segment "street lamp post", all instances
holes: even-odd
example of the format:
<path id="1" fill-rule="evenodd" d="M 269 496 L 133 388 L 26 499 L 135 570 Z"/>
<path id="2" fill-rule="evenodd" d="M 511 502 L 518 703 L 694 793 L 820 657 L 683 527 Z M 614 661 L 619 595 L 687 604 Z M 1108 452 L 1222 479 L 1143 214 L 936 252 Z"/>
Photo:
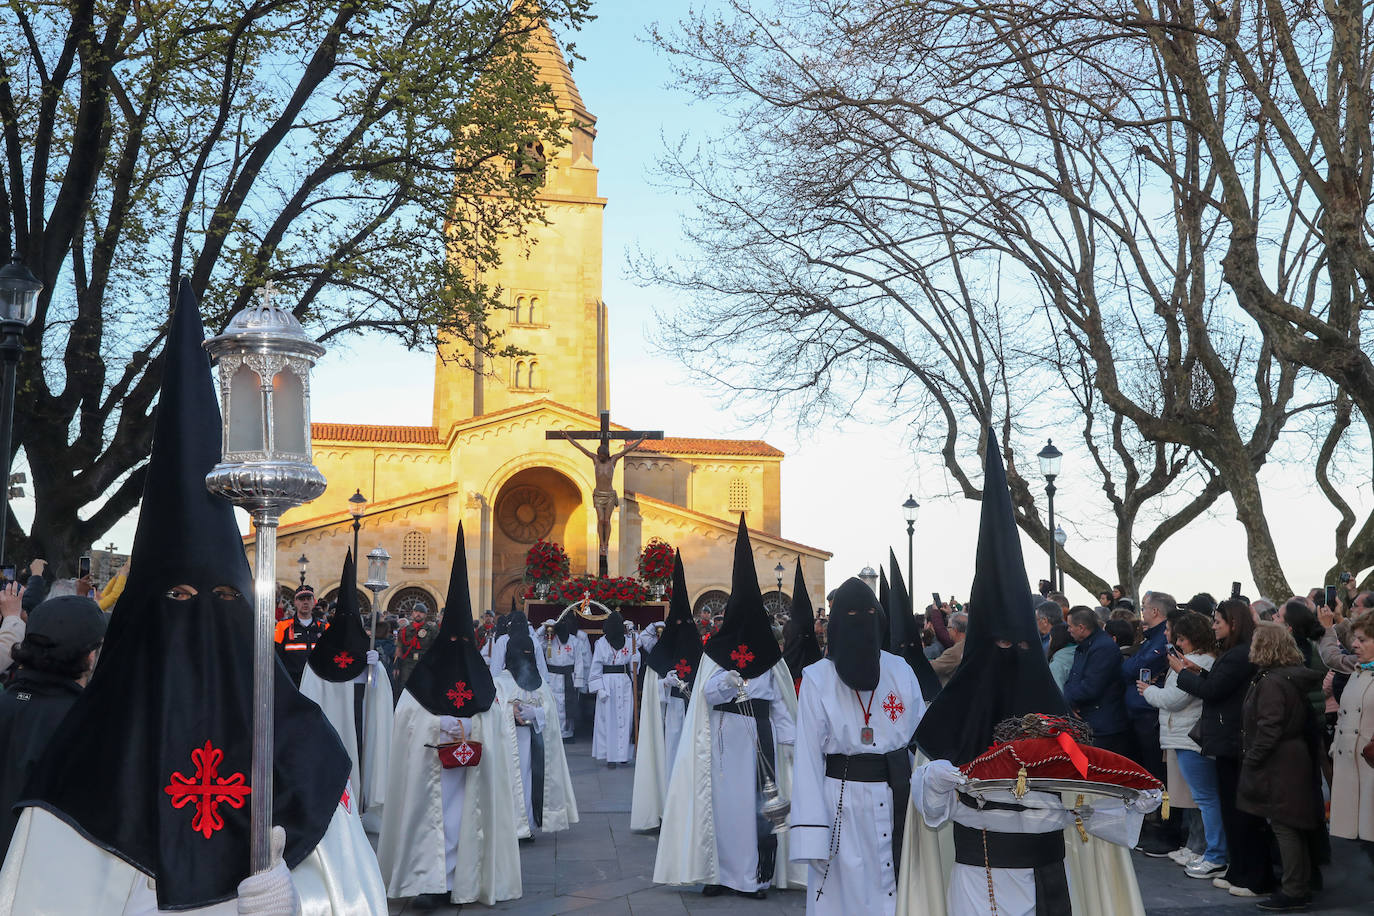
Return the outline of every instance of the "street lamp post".
<path id="1" fill-rule="evenodd" d="M 1056 526 L 1054 533 L 1054 540 L 1058 549 L 1062 549 L 1065 545 L 1067 541 L 1067 535 L 1062 526 Z M 1058 573 L 1059 577 L 1058 582 L 1058 589 L 1061 595 L 1065 593 L 1064 580 L 1064 573 L 1062 564 L 1060 564 Z"/>
<path id="2" fill-rule="evenodd" d="M 907 526 L 908 545 L 907 591 L 914 609 L 915 586 L 913 572 L 913 557 L 914 525 L 918 515 L 919 505 L 911 493 L 902 504 L 903 516 Z"/>
<path id="3" fill-rule="evenodd" d="M 326 488 L 326 480 L 312 462 L 309 373 L 325 349 L 307 335 L 294 316 L 274 303 L 271 284 L 257 294 L 257 301 L 232 317 L 222 334 L 204 342 L 212 362 L 218 367 L 222 426 L 222 458 L 206 477 L 207 488 L 249 512 L 255 530 L 253 697 L 253 737 L 250 788 L 250 874 L 271 868 L 270 833 L 273 821 L 274 703 L 277 666 L 273 637 L 275 627 L 277 530 L 281 513 L 318 497 Z"/>
<path id="4" fill-rule="evenodd" d="M 1055 527 L 1054 513 L 1055 479 L 1060 471 L 1062 460 L 1062 452 L 1053 446 L 1052 439 L 1048 439 L 1047 444 L 1037 455 L 1042 473 L 1046 479 L 1046 491 L 1048 499 L 1048 527 L 1052 533 Z M 1055 539 L 1052 534 L 1049 545 L 1049 583 L 1053 589 L 1056 580 L 1057 559 Z"/>
<path id="5" fill-rule="evenodd" d="M 22 333 L 35 317 L 37 300 L 43 288 L 42 284 L 15 255 L 10 263 L 0 270 L 0 359 L 3 363 L 3 392 L 0 396 L 0 453 L 5 463 L 4 477 L 0 482 L 0 563 L 3 563 L 9 508 L 9 478 L 13 447 L 12 439 L 14 406 L 17 386 L 17 368 L 23 349 Z"/>
<path id="6" fill-rule="evenodd" d="M 350 515 L 352 516 L 353 544 L 353 554 L 355 561 L 359 559 L 359 536 L 361 524 L 361 519 L 364 515 L 367 504 L 367 498 L 361 494 L 359 487 L 353 495 L 348 498 Z"/>
<path id="7" fill-rule="evenodd" d="M 375 651 L 379 595 L 388 587 L 387 570 L 390 554 L 383 548 L 379 546 L 368 554 L 368 575 L 364 585 L 372 594 L 371 611 L 370 650 Z M 367 680 L 364 688 L 363 711 L 363 730 L 361 735 L 359 759 L 360 771 L 360 812 L 365 810 L 370 801 L 368 784 L 361 771 L 363 763 L 362 743 L 366 737 L 369 704 L 367 700 L 367 692 L 373 688 L 374 668 L 369 664 Z"/>
<path id="8" fill-rule="evenodd" d="M 777 599 L 777 612 L 780 613 L 782 609 L 782 582 L 785 569 L 783 565 L 779 562 L 774 569 L 776 579 Z"/>
<path id="9" fill-rule="evenodd" d="M 309 563 L 308 557 L 303 553 L 297 560 L 299 571 L 300 585 L 305 586 Z"/>

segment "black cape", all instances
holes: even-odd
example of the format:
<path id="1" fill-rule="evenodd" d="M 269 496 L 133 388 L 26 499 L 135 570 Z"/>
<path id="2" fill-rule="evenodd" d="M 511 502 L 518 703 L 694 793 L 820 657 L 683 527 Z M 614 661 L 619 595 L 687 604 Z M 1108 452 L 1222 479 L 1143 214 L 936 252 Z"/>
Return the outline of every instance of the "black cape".
<path id="1" fill-rule="evenodd" d="M 669 613 L 659 640 L 648 655 L 647 663 L 661 678 L 670 670 L 675 670 L 682 681 L 689 684 L 694 680 L 703 650 L 701 640 L 691 613 L 680 550 L 676 555 L 672 576 L 672 588 Z"/>
<path id="2" fill-rule="evenodd" d="M 869 587 L 858 578 L 849 578 L 836 590 L 830 613 L 828 629 L 828 656 L 834 665 L 839 679 L 847 686 L 856 691 L 870 691 L 876 689 L 880 676 L 881 634 L 882 625 L 877 598 Z"/>
<path id="3" fill-rule="evenodd" d="M 527 691 L 536 691 L 543 683 L 535 656 L 535 645 L 526 628 L 510 632 L 505 649 L 505 667 L 511 674 L 517 685 Z"/>
<path id="4" fill-rule="evenodd" d="M 879 565 L 879 582 L 877 596 L 877 601 L 880 629 L 880 637 L 881 647 L 885 650 L 890 649 L 890 623 L 888 613 L 890 602 L 890 587 L 884 569 Z"/>
<path id="5" fill-rule="evenodd" d="M 623 648 L 626 642 L 626 636 L 623 616 L 616 610 L 612 610 L 603 622 L 602 629 L 602 636 L 613 649 L 618 652 Z"/>
<path id="6" fill-rule="evenodd" d="M 825 656 L 815 634 L 815 620 L 813 607 L 804 579 L 801 563 L 799 558 L 795 567 L 792 599 L 788 622 L 784 628 L 784 640 L 783 655 L 794 681 L 799 681 L 804 668 Z"/>
<path id="7" fill-rule="evenodd" d="M 904 659 L 916 675 L 925 701 L 928 705 L 940 691 L 940 681 L 929 660 L 925 655 L 920 630 L 916 625 L 913 608 L 895 554 L 890 551 L 889 602 L 890 651 Z"/>
<path id="8" fill-rule="evenodd" d="M 404 687 L 426 710 L 437 716 L 469 717 L 488 710 L 496 696 L 494 680 L 477 647 L 468 583 L 464 531 L 460 522 L 457 534 L 454 556 L 442 622 L 434 644 L 421 656 Z"/>
<path id="9" fill-rule="evenodd" d="M 781 652 L 775 639 L 763 601 L 744 515 L 741 514 L 735 547 L 731 594 L 727 600 L 720 629 L 707 642 L 704 652 L 724 670 L 737 671 L 747 680 L 759 677 L 771 670 L 781 658 Z"/>
<path id="10" fill-rule="evenodd" d="M 1063 716 L 1069 712 L 1049 669 L 1036 628 L 1030 591 L 1002 459 L 994 432 L 988 430 L 981 518 L 974 579 L 968 604 L 969 622 L 961 664 L 926 711 L 916 732 L 917 745 L 932 759 L 944 759 L 960 766 L 970 761 L 993 744 L 993 731 L 998 721 L 1032 712 Z M 1009 647 L 998 646 L 999 641 L 1010 643 Z"/>
<path id="11" fill-rule="evenodd" d="M 370 639 L 362 624 L 357 601 L 355 563 L 350 549 L 346 554 L 339 592 L 338 602 L 332 621 L 311 651 L 308 660 L 309 667 L 323 680 L 338 683 L 350 682 L 366 671 L 366 654 L 369 650 Z"/>
<path id="12" fill-rule="evenodd" d="M 159 908 L 185 910 L 235 898 L 238 883 L 249 874 L 250 821 L 248 799 L 253 733 L 253 582 L 230 502 L 207 492 L 204 478 L 220 458 L 220 413 L 203 344 L 205 334 L 189 281 L 184 280 L 169 331 L 153 445 L 131 558 L 131 574 L 112 614 L 104 648 L 90 682 L 58 728 L 20 804 L 46 808 L 93 843 L 155 878 Z M 276 667 L 274 722 L 275 740 L 272 823 L 286 829 L 285 863 L 294 869 L 324 836 L 343 793 L 352 763 L 319 707 L 302 697 L 280 663 Z M 202 805 L 185 789 L 209 778 L 225 789 Z M 185 601 L 167 596 L 175 585 L 191 585 L 198 594 Z"/>

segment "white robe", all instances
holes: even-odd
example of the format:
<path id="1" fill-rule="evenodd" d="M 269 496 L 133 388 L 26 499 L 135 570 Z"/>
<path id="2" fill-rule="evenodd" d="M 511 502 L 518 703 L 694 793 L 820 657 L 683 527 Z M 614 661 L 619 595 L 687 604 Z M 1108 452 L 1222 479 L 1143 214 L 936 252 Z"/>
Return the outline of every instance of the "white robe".
<path id="1" fill-rule="evenodd" d="M 673 763 L 658 845 L 653 880 L 663 885 L 720 884 L 747 890 L 758 889 L 756 874 L 757 853 L 754 724 L 745 716 L 712 710 L 718 690 L 707 690 L 713 677 L 723 671 L 705 654 L 701 660 L 687 711 L 687 723 Z M 773 730 L 777 768 L 776 782 L 782 798 L 791 798 L 793 781 L 793 748 L 796 696 L 791 675 L 782 660 L 767 675 L 749 683 L 749 696 L 771 699 L 770 720 Z M 790 863 L 787 831 L 780 833 L 772 885 L 781 889 L 805 886 L 805 866 Z"/>
<path id="2" fill-rule="evenodd" d="M 29 807 L 22 811 L 0 874 L 0 916 L 150 916 L 158 911 L 153 880 L 116 856 L 89 842 L 69 825 L 44 809 Z M 387 912 L 386 894 L 377 863 L 354 806 L 339 804 L 320 844 L 290 873 L 305 916 L 371 916 Z M 175 912 L 199 916 L 237 916 L 237 902 L 232 900 L 210 906 Z"/>
<path id="3" fill-rule="evenodd" d="M 1028 806 L 1028 811 L 981 810 L 959 803 L 956 793 L 926 792 L 924 767 L 918 767 L 912 775 L 912 802 L 925 824 L 937 828 L 952 820 L 965 826 L 1006 832 L 1043 833 L 1063 830 L 1070 899 L 1075 913 L 1144 914 L 1128 852 L 1138 838 L 1143 815 L 1119 800 L 1096 798 L 1078 809 L 1091 842 L 1084 843 L 1075 826 L 1075 817 L 1066 796 L 1035 791 L 1018 800 L 1008 790 L 985 794 L 988 801 Z M 972 916 L 988 912 L 988 880 L 990 871 L 998 912 L 1007 916 L 1033 916 L 1037 905 L 1033 869 L 988 868 L 956 863 L 951 857 L 944 911 L 949 916 Z M 908 913 L 926 912 L 908 907 Z M 1114 846 L 1122 855 L 1109 851 Z"/>
<path id="4" fill-rule="evenodd" d="M 924 712 L 924 701 L 914 672 L 902 658 L 882 651 L 878 684 L 872 693 L 858 694 L 843 683 L 830 660 L 825 658 L 804 669 L 800 695 L 790 834 L 791 859 L 808 864 L 807 914 L 892 914 L 896 912 L 897 872 L 893 858 L 894 815 L 892 790 L 886 782 L 843 781 L 826 776 L 825 754 L 882 754 L 906 748 Z M 863 702 L 867 702 L 873 744 L 863 744 L 860 731 L 864 726 Z M 837 832 L 835 821 L 843 790 L 843 811 Z M 832 845 L 838 831 L 839 846 L 832 858 Z"/>
<path id="5" fill-rule="evenodd" d="M 513 776 L 516 764 L 502 735 L 501 709 L 494 700 L 492 708 L 463 721 L 468 738 L 482 743 L 483 760 L 475 767 L 442 769 L 435 750 L 426 746 L 453 740 L 442 733 L 445 722 L 422 706 L 404 689 L 396 708 L 392 734 L 390 779 L 376 854 L 390 898 L 449 891 L 453 903 L 481 902 L 488 905 L 522 896 L 519 848 L 516 834 Z"/>
<path id="6" fill-rule="evenodd" d="M 578 646 L 577 651 L 579 655 L 578 664 L 578 672 L 575 676 L 577 690 L 583 693 L 590 692 L 589 686 L 590 672 L 592 660 L 592 649 L 589 637 L 585 632 L 579 630 L 575 636 Z"/>
<path id="7" fill-rule="evenodd" d="M 513 795 L 515 806 L 517 836 L 522 839 L 533 835 L 531 814 L 532 792 L 531 727 L 539 732 L 543 738 L 544 758 L 544 786 L 541 831 L 547 833 L 561 831 L 578 822 L 579 816 L 561 736 L 556 728 L 548 728 L 547 711 L 554 706 L 553 696 L 547 682 L 532 692 L 521 689 L 507 670 L 496 677 L 497 701 L 501 708 L 505 739 L 509 753 L 520 760 L 520 766 L 513 772 Z M 516 726 L 513 702 L 521 703 L 525 708 L 525 718 L 534 723 L 530 727 Z"/>
<path id="8" fill-rule="evenodd" d="M 650 831 L 658 828 L 661 821 L 664 798 L 666 797 L 669 759 L 665 736 L 663 702 L 655 699 L 667 694 L 667 685 L 651 667 L 643 671 L 643 700 L 641 704 L 630 817 L 631 830 Z"/>
<path id="9" fill-rule="evenodd" d="M 556 666 L 572 665 L 573 690 L 570 696 L 566 692 L 566 683 L 562 674 L 550 672 L 547 682 L 556 701 L 562 737 L 569 738 L 573 736 L 577 713 L 577 692 L 580 686 L 585 689 L 588 668 L 590 664 L 590 657 L 584 658 L 581 645 L 575 633 L 566 643 L 555 636 L 546 642 L 539 643 L 540 651 L 547 651 L 552 657 L 546 664 Z"/>
<path id="10" fill-rule="evenodd" d="M 592 758 L 617 763 L 629 763 L 632 759 L 633 717 L 635 700 L 633 683 L 629 673 L 602 674 L 605 665 L 627 665 L 631 671 L 637 668 L 638 657 L 628 636 L 621 650 L 614 650 L 604 637 L 598 641 L 593 652 L 588 687 L 597 696 L 593 735 Z"/>
<path id="11" fill-rule="evenodd" d="M 319 706 L 339 736 L 352 762 L 350 781 L 352 785 L 361 787 L 362 808 L 370 809 L 384 804 L 389 771 L 390 748 L 393 716 L 393 690 L 383 662 L 379 660 L 371 665 L 372 685 L 366 692 L 364 756 L 361 774 L 359 768 L 357 731 L 354 709 L 354 685 L 367 683 L 368 669 L 354 681 L 341 683 L 321 679 L 308 664 L 300 686 L 300 692 Z"/>

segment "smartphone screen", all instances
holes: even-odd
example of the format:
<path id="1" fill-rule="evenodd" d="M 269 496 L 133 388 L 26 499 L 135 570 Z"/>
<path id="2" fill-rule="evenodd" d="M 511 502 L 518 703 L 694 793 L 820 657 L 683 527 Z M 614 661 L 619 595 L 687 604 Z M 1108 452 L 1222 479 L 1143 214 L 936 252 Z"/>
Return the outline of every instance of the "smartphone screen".
<path id="1" fill-rule="evenodd" d="M 1333 585 L 1329 585 L 1325 587 L 1325 606 L 1334 609 L 1336 604 L 1337 596 L 1337 586 Z"/>
<path id="2" fill-rule="evenodd" d="M 1241 592 L 1241 582 L 1233 582 L 1232 584 L 1231 597 L 1235 598 L 1240 596 Z"/>
<path id="3" fill-rule="evenodd" d="M 13 582 L 16 578 L 16 567 L 13 565 L 6 565 L 0 568 L 0 577 L 2 577 L 5 582 Z"/>
<path id="4" fill-rule="evenodd" d="M 78 562 L 78 578 L 85 578 L 89 576 L 91 571 L 91 556 L 80 556 Z"/>
<path id="5" fill-rule="evenodd" d="M 934 607 L 938 609 L 941 605 L 941 601 L 938 592 L 931 592 L 932 596 Z"/>

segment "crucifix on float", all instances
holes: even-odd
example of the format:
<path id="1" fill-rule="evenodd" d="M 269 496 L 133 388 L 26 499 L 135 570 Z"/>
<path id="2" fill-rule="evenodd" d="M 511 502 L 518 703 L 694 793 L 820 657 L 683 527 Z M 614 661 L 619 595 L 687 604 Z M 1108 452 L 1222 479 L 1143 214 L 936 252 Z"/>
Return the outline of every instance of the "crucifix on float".
<path id="1" fill-rule="evenodd" d="M 628 453 L 647 440 L 663 440 L 663 431 L 611 431 L 608 411 L 601 411 L 599 430 L 546 431 L 545 435 L 547 440 L 564 439 L 592 460 L 594 468 L 593 506 L 596 512 L 599 543 L 599 575 L 604 578 L 609 575 L 608 554 L 612 515 L 619 502 L 613 483 L 615 465 Z M 609 444 L 614 440 L 634 440 L 613 455 Z M 597 440 L 599 444 L 594 454 L 576 440 Z"/>

